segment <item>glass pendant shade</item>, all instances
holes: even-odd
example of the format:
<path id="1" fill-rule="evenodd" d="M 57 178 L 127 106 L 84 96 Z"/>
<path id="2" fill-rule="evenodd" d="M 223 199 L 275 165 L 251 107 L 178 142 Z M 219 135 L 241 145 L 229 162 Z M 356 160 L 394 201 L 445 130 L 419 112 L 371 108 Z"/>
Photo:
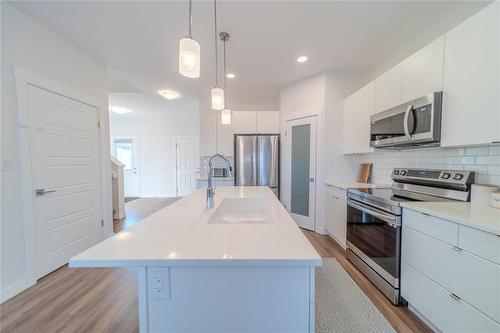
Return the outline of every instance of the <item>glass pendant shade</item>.
<path id="1" fill-rule="evenodd" d="M 221 123 L 225 125 L 227 125 L 231 124 L 231 110 L 227 109 L 223 109 L 221 112 Z"/>
<path id="2" fill-rule="evenodd" d="M 179 47 L 179 73 L 184 76 L 190 78 L 196 78 L 200 77 L 200 46 L 198 42 L 193 39 L 189 38 L 184 38 L 180 40 Z"/>
<path id="3" fill-rule="evenodd" d="M 224 90 L 220 88 L 216 87 L 211 90 L 211 99 L 212 109 L 217 110 L 223 110 L 225 106 Z"/>

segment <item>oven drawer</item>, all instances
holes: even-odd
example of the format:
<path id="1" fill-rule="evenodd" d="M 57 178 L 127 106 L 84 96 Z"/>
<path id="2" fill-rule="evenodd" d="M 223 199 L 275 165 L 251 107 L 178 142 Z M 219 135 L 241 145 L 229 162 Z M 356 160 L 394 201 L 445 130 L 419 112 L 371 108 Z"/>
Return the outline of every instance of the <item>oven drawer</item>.
<path id="1" fill-rule="evenodd" d="M 469 253 L 455 246 L 450 245 L 416 231 L 403 225 L 402 248 L 402 261 L 412 267 L 440 285 L 449 290 L 474 307 L 498 322 L 500 322 L 500 266 Z M 405 281 L 403 276 L 402 285 L 408 286 L 409 282 Z"/>
<path id="2" fill-rule="evenodd" d="M 484 258 L 493 262 L 500 265 L 500 235 L 496 235 L 460 225 L 459 228 L 459 247 L 480 257 Z"/>
<path id="3" fill-rule="evenodd" d="M 409 209 L 403 209 L 403 224 L 425 234 L 443 241 L 452 245 L 457 245 L 458 235 L 458 225 L 455 223 Z"/>
<path id="4" fill-rule="evenodd" d="M 462 300 L 457 298 L 449 291 L 443 288 L 407 264 L 402 262 L 402 275 L 403 279 L 401 288 L 402 296 L 414 307 L 443 332 L 500 332 L 500 325 L 489 318 Z"/>

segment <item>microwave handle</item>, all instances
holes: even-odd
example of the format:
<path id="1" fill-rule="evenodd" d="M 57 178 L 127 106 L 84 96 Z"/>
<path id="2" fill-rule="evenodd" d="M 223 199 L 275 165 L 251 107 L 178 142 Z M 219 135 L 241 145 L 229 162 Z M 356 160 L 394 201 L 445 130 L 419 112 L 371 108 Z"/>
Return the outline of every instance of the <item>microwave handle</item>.
<path id="1" fill-rule="evenodd" d="M 408 123 L 410 112 L 414 111 L 413 110 L 413 105 L 409 105 L 405 113 L 404 118 L 404 131 L 406 136 L 408 140 L 411 140 L 411 134 L 409 128 Z"/>

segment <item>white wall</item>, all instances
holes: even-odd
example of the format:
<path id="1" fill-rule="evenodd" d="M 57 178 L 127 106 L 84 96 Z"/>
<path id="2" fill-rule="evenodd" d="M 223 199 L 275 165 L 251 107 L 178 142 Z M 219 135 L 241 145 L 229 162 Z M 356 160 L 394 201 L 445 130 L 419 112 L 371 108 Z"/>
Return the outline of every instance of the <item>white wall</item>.
<path id="1" fill-rule="evenodd" d="M 281 89 L 280 100 L 281 121 L 283 121 L 288 117 L 299 116 L 310 113 L 322 113 L 325 105 L 325 82 L 326 78 L 324 74 L 320 74 L 306 79 L 291 83 Z"/>
<path id="2" fill-rule="evenodd" d="M 15 81 L 13 75 L 13 66 L 17 66 L 49 80 L 102 101 L 102 107 L 105 111 L 101 116 L 101 135 L 106 142 L 103 143 L 104 153 L 109 155 L 109 144 L 106 139 L 107 135 L 107 102 L 105 85 L 106 81 L 106 68 L 70 44 L 6 2 L 1 2 L 1 48 L 2 56 L 1 63 L 2 73 L 1 100 L 2 176 L 1 266 L 1 279 L 0 284 L 2 301 L 20 291 L 33 282 L 27 279 L 25 268 L 26 259 L 25 242 L 20 203 L 20 187 L 18 155 L 19 147 L 17 142 Z M 112 231 L 110 191 L 110 173 L 109 159 L 103 165 L 103 171 L 109 180 L 103 187 L 104 207 L 108 207 L 105 212 L 106 230 Z"/>
<path id="3" fill-rule="evenodd" d="M 288 120 L 296 119 L 309 116 L 316 116 L 317 140 L 316 179 L 315 183 L 316 187 L 315 231 L 322 232 L 324 223 L 323 202 L 323 173 L 324 167 L 323 160 L 324 156 L 323 149 L 323 121 L 322 119 L 325 106 L 325 75 L 322 74 L 289 84 L 281 89 L 280 98 L 280 125 L 281 143 L 280 198 L 281 202 L 290 210 L 290 198 L 291 190 L 290 175 L 291 169 L 289 157 L 291 148 L 288 143 L 288 139 L 285 134 Z"/>
<path id="4" fill-rule="evenodd" d="M 342 155 L 342 132 L 343 128 L 342 113 L 342 104 L 345 93 L 349 88 L 352 77 L 334 73 L 327 73 L 325 84 L 325 115 L 324 119 L 325 147 L 325 167 L 324 176 L 325 180 L 335 183 L 343 183 L 355 180 L 358 172 L 361 157 L 356 155 Z"/>
<path id="5" fill-rule="evenodd" d="M 130 108 L 133 112 L 128 114 L 120 115 L 111 115 L 110 122 L 110 136 L 137 136 L 139 144 L 140 174 L 140 184 L 141 196 L 148 197 L 176 197 L 175 159 L 174 136 L 199 136 L 199 116 L 197 103 L 177 108 L 169 105 L 169 101 L 159 102 L 152 97 L 141 94 L 110 94 L 110 104 Z"/>
<path id="6" fill-rule="evenodd" d="M 320 74 L 291 84 L 282 88 L 281 93 L 281 133 L 283 138 L 287 120 L 316 115 L 317 119 L 317 146 L 316 187 L 316 222 L 315 231 L 325 234 L 324 223 L 324 180 L 343 182 L 354 181 L 361 158 L 357 156 L 344 156 L 341 152 L 342 126 L 342 101 L 346 91 L 352 85 L 353 77 L 351 76 L 332 72 Z M 289 148 L 286 144 L 286 140 L 282 140 L 282 152 L 283 156 L 281 168 L 282 182 L 282 201 L 286 202 L 290 194 L 289 174 L 290 164 L 286 157 L 289 153 Z"/>

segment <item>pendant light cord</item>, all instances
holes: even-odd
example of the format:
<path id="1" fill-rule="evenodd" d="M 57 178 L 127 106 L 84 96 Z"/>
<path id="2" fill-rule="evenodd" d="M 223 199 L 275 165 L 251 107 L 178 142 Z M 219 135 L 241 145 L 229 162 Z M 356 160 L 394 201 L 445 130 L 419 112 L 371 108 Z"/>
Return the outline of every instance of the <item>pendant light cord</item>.
<path id="1" fill-rule="evenodd" d="M 191 39 L 193 39 L 192 32 L 192 0 L 189 0 L 189 26 L 188 30 L 189 32 L 188 37 Z"/>
<path id="2" fill-rule="evenodd" d="M 223 42 L 223 56 L 224 60 L 223 62 L 224 80 L 224 102 L 226 109 L 228 108 L 227 103 L 227 89 L 226 87 L 227 83 L 226 64 L 226 39 L 224 39 Z"/>
<path id="3" fill-rule="evenodd" d="M 218 38 L 217 29 L 217 0 L 214 0 L 214 25 L 215 29 L 214 31 L 214 35 L 215 59 L 215 69 L 216 73 L 215 82 L 215 87 L 218 87 L 218 55 L 217 42 Z"/>

